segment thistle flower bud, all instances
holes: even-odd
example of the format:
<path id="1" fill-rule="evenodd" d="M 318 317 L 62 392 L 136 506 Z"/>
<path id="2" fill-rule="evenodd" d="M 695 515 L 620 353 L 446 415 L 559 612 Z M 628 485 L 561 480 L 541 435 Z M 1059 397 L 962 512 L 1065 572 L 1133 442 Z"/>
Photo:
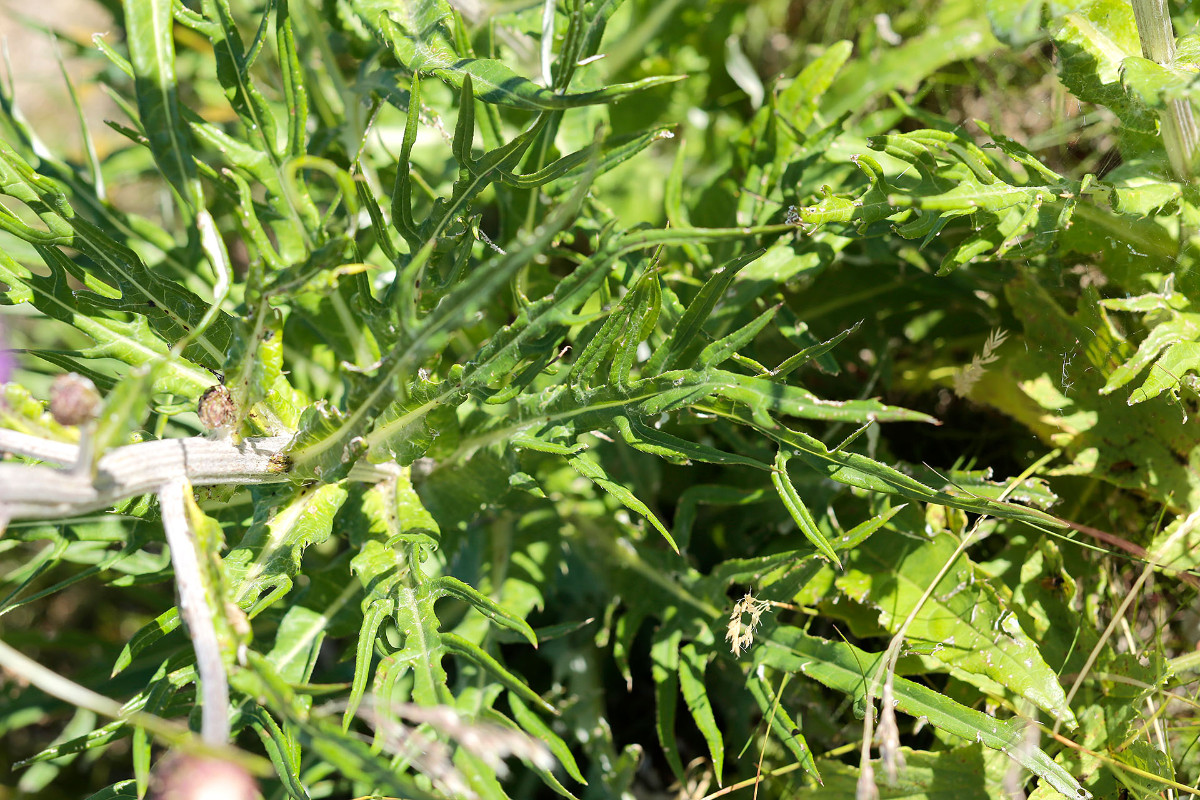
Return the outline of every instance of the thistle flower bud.
<path id="1" fill-rule="evenodd" d="M 53 417 L 59 424 L 76 426 L 84 424 L 94 419 L 100 409 L 101 399 L 92 381 L 73 372 L 56 378 L 50 390 L 50 410 Z"/>
<path id="2" fill-rule="evenodd" d="M 214 430 L 224 428 L 231 424 L 236 416 L 236 408 L 228 388 L 221 384 L 216 384 L 208 389 L 200 399 L 198 407 L 198 414 L 202 425 L 208 430 Z"/>
<path id="3" fill-rule="evenodd" d="M 225 760 L 211 757 L 180 754 L 170 755 L 160 763 L 152 780 L 151 799 L 156 800 L 254 800 L 260 796 L 255 780 L 243 767 Z"/>

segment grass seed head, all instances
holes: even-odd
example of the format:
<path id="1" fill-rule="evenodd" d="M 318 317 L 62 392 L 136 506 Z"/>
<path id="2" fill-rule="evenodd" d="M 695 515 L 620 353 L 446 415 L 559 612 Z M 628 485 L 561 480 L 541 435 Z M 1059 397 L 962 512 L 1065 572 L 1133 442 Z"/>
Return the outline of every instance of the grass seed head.
<path id="1" fill-rule="evenodd" d="M 999 358 L 996 352 L 1006 339 L 1008 335 L 1005 331 L 999 329 L 992 331 L 985 343 L 982 351 L 974 356 L 970 364 L 965 367 L 954 375 L 954 391 L 959 397 L 966 398 L 985 373 L 987 365 L 992 363 Z"/>
<path id="2" fill-rule="evenodd" d="M 754 632 L 758 625 L 762 614 L 768 607 L 767 602 L 756 600 L 750 591 L 733 607 L 727 627 L 726 639 L 730 644 L 732 653 L 736 658 L 742 652 L 749 649 L 754 640 Z"/>

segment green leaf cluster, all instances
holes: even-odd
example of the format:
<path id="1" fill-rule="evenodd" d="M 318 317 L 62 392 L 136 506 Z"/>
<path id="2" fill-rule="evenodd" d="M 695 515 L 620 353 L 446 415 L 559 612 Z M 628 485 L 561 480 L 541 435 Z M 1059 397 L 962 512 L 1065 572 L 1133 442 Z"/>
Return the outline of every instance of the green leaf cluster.
<path id="1" fill-rule="evenodd" d="M 128 0 L 112 6 L 122 34 L 88 49 L 121 115 L 96 147 L 80 158 L 50 152 L 8 88 L 0 99 L 0 302 L 19 369 L 0 389 L 0 435 L 93 444 L 94 454 L 150 439 L 282 437 L 276 475 L 197 490 L 188 509 L 231 689 L 232 737 L 268 797 L 611 797 L 756 785 L 767 796 L 851 796 L 875 776 L 880 796 L 1147 796 L 1196 782 L 1195 727 L 1178 722 L 1195 665 L 1185 610 L 1195 598 L 1200 419 L 1200 202 L 1193 182 L 1170 175 L 1160 130 L 1167 109 L 1196 101 L 1196 36 L 1181 36 L 1172 65 L 1142 59 L 1134 13 L 1115 0 L 879 3 L 832 8 L 823 28 L 785 3 L 574 0 L 488 9 L 443 0 L 290 2 Z M 176 597 L 157 504 L 141 496 L 105 513 L 55 520 L 7 520 L 0 493 L 0 640 L 122 707 L 115 720 L 14 672 L 0 679 L 0 782 L 33 796 L 145 797 L 167 747 L 196 752 L 202 709 L 194 651 Z M 90 377 L 105 397 L 100 421 L 81 430 L 55 422 L 43 403 L 50 377 L 69 371 Z M 1033 136 L 1005 108 L 1039 103 L 1041 69 L 1092 116 L 1049 121 Z M 222 432 L 205 434 L 194 411 L 202 394 L 221 383 L 236 410 Z M 1075 124 L 1095 159 L 1079 159 L 1036 141 Z M 1053 66 L 1020 49 L 1038 41 L 1057 54 Z M 985 121 L 961 113 L 988 103 L 1001 110 Z M 896 786 L 882 776 L 904 759 Z"/>

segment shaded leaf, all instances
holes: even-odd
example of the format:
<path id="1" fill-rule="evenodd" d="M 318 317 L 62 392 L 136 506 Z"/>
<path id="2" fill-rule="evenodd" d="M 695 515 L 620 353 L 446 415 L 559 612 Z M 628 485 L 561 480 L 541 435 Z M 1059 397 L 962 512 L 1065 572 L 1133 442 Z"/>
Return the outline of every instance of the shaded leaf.
<path id="1" fill-rule="evenodd" d="M 647 78 L 631 84 L 617 84 L 595 91 L 579 93 L 556 93 L 518 75 L 498 59 L 462 58 L 456 51 L 447 24 L 451 9 L 443 0 L 420 0 L 399 6 L 378 0 L 355 0 L 354 7 L 369 23 L 379 25 L 380 34 L 400 62 L 412 71 L 435 75 L 460 88 L 468 78 L 478 86 L 480 100 L 530 110 L 559 110 L 616 101 L 628 95 L 656 86 L 681 80 L 684 76 L 663 76 Z"/>
<path id="2" fill-rule="evenodd" d="M 927 719 L 929 723 L 968 742 L 978 742 L 990 748 L 1003 751 L 1025 768 L 1044 779 L 1069 798 L 1087 800 L 1092 796 L 1078 784 L 1075 778 L 1040 749 L 1024 745 L 1024 731 L 1017 720 L 999 720 L 982 712 L 967 708 L 933 690 L 897 676 L 894 682 L 894 692 L 898 710 L 915 717 Z M 754 651 L 755 662 L 812 678 L 829 687 L 861 699 L 866 693 L 866 675 L 873 675 L 882 655 L 866 653 L 851 645 L 825 641 L 793 628 L 780 627 L 762 639 Z"/>
<path id="3" fill-rule="evenodd" d="M 967 555 L 960 554 L 909 624 L 905 634 L 912 646 L 957 670 L 984 676 L 1029 700 L 1072 729 L 1077 725 L 1057 675 L 1045 662 L 1035 641 L 1022 629 L 1018 617 Z M 846 573 L 835 580 L 838 588 L 848 596 L 879 611 L 879 622 L 894 634 L 916 608 L 916 604 L 934 576 L 949 561 L 957 543 L 946 533 L 924 543 L 889 531 L 881 531 L 846 555 Z"/>

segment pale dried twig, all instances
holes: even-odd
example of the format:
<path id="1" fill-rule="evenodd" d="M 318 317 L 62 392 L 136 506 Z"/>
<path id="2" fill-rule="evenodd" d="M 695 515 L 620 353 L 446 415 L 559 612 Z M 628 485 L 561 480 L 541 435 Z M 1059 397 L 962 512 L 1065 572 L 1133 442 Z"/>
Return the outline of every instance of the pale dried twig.
<path id="1" fill-rule="evenodd" d="M 94 474 L 67 471 L 44 466 L 8 463 L 0 464 L 0 520 L 61 518 L 102 509 L 128 498 L 156 492 L 170 480 L 185 479 L 194 485 L 257 484 L 287 481 L 288 460 L 280 454 L 289 441 L 289 436 L 246 439 L 239 445 L 197 437 L 144 442 L 112 449 L 100 458 Z M 0 450 L 72 464 L 78 455 L 78 447 L 9 431 L 0 431 Z"/>
<path id="2" fill-rule="evenodd" d="M 0 451 L 48 462 L 66 465 L 73 464 L 78 455 L 78 448 L 75 444 L 42 438 L 12 430 L 0 429 Z"/>
<path id="3" fill-rule="evenodd" d="M 196 654 L 202 701 L 202 740 L 218 747 L 230 741 L 228 684 L 213 616 L 187 514 L 186 501 L 192 485 L 251 485 L 286 481 L 291 460 L 283 453 L 291 438 L 287 436 L 251 438 L 234 445 L 229 438 L 215 439 L 197 437 L 143 442 L 113 449 L 102 455 L 94 469 L 80 469 L 81 447 L 9 430 L 0 430 L 0 451 L 72 466 L 64 469 L 23 463 L 0 463 L 0 534 L 10 519 L 43 519 L 69 517 L 109 507 L 128 498 L 153 493 L 159 497 L 162 521 L 172 559 L 181 614 L 188 627 Z M 351 477 L 360 480 L 377 480 L 388 474 L 386 466 L 357 465 Z"/>
<path id="4" fill-rule="evenodd" d="M 522 731 L 493 723 L 476 721 L 445 705 L 420 705 L 413 703 L 386 703 L 368 694 L 356 714 L 375 729 L 379 746 L 402 757 L 412 768 L 428 777 L 438 788 L 450 795 L 470 800 L 478 796 L 454 763 L 452 750 L 448 743 L 426 735 L 414 726 L 425 725 L 484 763 L 500 778 L 507 776 L 507 766 L 502 759 L 514 756 L 547 772 L 555 767 L 555 759 L 545 744 Z M 319 711 L 344 711 L 344 701 L 325 704 Z"/>
<path id="5" fill-rule="evenodd" d="M 188 628 L 196 655 L 202 702 L 201 738 L 208 744 L 219 746 L 230 742 L 229 696 L 228 683 L 212 612 L 202 581 L 202 572 L 188 520 L 185 493 L 191 492 L 187 479 L 177 478 L 168 481 L 158 491 L 162 523 L 169 548 L 179 596 L 180 614 Z"/>

